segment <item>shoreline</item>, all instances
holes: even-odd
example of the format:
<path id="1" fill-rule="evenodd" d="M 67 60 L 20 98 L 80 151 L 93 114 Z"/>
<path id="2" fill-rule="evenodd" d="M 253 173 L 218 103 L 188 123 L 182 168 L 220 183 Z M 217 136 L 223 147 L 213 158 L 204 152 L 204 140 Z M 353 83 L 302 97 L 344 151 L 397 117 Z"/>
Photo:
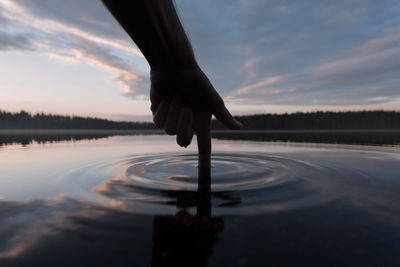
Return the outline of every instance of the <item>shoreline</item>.
<path id="1" fill-rule="evenodd" d="M 79 134 L 77 135 L 94 134 L 132 135 L 145 134 L 159 134 L 163 135 L 165 134 L 164 130 L 160 129 L 148 130 L 141 130 L 137 129 L 133 130 L 115 129 L 0 129 L 0 135 L 38 135 Z M 299 134 L 304 133 L 360 133 L 400 133 L 400 129 L 299 129 L 297 130 L 212 130 L 212 133 L 231 134 L 229 133 L 242 134 L 267 134 L 290 133 L 294 134 L 299 133 Z"/>
<path id="2" fill-rule="evenodd" d="M 112 129 L 0 129 L 0 135 L 41 135 L 63 135 L 67 134 L 76 135 L 89 135 L 98 134 L 125 135 L 150 134 L 164 134 L 163 130 L 134 130 Z"/>

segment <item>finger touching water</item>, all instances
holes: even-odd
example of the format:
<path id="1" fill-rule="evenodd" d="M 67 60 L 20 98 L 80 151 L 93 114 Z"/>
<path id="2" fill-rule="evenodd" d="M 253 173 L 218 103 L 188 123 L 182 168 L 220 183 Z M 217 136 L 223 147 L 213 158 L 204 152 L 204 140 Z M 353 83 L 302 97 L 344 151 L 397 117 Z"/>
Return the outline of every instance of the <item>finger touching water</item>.
<path id="1" fill-rule="evenodd" d="M 235 120 L 226 108 L 222 99 L 214 88 L 212 84 L 197 63 L 192 47 L 186 35 L 172 1 L 157 0 L 153 1 L 126 1 L 102 0 L 106 6 L 136 44 L 150 65 L 150 79 L 151 83 L 150 92 L 151 109 L 155 125 L 159 128 L 163 128 L 168 135 L 176 135 L 176 142 L 181 146 L 185 147 L 189 145 L 195 131 L 197 138 L 199 157 L 199 168 L 210 168 L 211 143 L 211 135 L 210 130 L 211 118 L 212 114 L 224 125 L 230 129 L 242 129 L 241 123 Z"/>
<path id="2" fill-rule="evenodd" d="M 211 115 L 207 115 L 199 119 L 199 120 L 198 124 L 196 128 L 196 132 L 198 148 L 198 155 L 199 153 L 198 162 L 198 167 L 201 168 L 210 168 L 211 166 Z"/>

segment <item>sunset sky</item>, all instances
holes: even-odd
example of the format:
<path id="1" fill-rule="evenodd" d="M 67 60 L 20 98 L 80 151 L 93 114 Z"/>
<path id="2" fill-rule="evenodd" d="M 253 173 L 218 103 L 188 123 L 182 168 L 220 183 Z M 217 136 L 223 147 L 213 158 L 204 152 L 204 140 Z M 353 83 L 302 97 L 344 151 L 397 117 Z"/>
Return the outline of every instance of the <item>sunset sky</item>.
<path id="1" fill-rule="evenodd" d="M 400 110 L 400 0 L 314 0 L 295 1 L 239 0 L 176 0 L 176 5 L 187 33 L 192 43 L 198 62 L 223 97 L 233 114 L 276 113 L 323 110 L 351 110 L 374 109 Z M 149 85 L 149 67 L 138 49 L 118 24 L 98 0 L 0 0 L 0 109 L 12 111 L 48 112 L 62 114 L 103 117 L 120 120 L 151 120 L 148 97 Z"/>

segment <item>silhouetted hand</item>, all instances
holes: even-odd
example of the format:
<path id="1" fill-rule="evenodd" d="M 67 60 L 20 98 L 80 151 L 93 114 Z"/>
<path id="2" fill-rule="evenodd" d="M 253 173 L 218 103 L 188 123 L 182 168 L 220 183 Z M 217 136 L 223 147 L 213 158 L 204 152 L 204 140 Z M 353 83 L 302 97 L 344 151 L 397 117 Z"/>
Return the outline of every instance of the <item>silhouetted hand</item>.
<path id="1" fill-rule="evenodd" d="M 197 136 L 199 153 L 199 167 L 210 167 L 211 139 L 210 128 L 211 116 L 213 115 L 222 123 L 227 127 L 231 129 L 239 129 L 242 127 L 241 123 L 235 120 L 226 108 L 222 99 L 200 68 L 196 68 L 188 70 L 151 70 L 151 85 L 150 98 L 152 103 L 151 108 L 155 125 L 160 128 L 164 128 L 167 134 L 177 136 L 176 140 L 179 145 L 186 148 L 191 142 L 194 132 Z"/>
<path id="2" fill-rule="evenodd" d="M 170 135 L 177 135 L 177 143 L 185 147 L 190 145 L 194 132 L 197 136 L 199 152 L 199 167 L 210 167 L 211 140 L 210 127 L 211 116 L 213 115 L 227 127 L 233 129 L 241 129 L 241 124 L 234 119 L 226 108 L 222 99 L 212 86 L 208 79 L 198 66 L 190 43 L 181 24 L 172 0 L 137 0 L 133 1 L 119 0 L 101 0 L 137 45 L 151 66 L 151 92 L 150 96 L 152 104 L 151 108 L 156 126 L 163 128 Z"/>

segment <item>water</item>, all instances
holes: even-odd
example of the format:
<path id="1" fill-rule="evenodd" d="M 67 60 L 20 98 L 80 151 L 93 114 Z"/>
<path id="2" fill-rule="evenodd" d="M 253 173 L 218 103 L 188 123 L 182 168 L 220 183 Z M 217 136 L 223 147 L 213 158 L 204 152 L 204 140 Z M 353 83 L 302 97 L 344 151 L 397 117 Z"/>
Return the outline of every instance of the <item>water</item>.
<path id="1" fill-rule="evenodd" d="M 281 143 L 223 140 L 213 140 L 214 149 L 210 183 L 206 179 L 199 183 L 195 148 L 181 149 L 174 144 L 174 139 L 167 136 L 152 135 L 148 136 L 121 136 L 73 141 L 3 145 L 0 149 L 0 266 L 90 265 L 95 266 L 164 266 L 168 264 L 195 266 L 217 266 L 221 264 L 253 266 L 332 265 L 395 266 L 400 264 L 398 249 L 400 245 L 400 148 L 349 145 Z"/>

